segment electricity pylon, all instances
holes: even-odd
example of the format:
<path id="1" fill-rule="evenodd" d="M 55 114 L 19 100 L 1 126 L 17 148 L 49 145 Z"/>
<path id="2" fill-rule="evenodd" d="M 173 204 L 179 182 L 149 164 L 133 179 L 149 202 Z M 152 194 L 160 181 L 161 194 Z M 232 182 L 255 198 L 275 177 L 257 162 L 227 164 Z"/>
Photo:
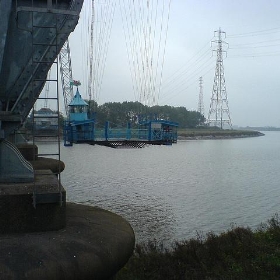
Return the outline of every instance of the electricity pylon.
<path id="1" fill-rule="evenodd" d="M 203 116 L 204 116 L 204 109 L 203 94 L 203 79 L 201 76 L 199 79 L 199 89 L 200 87 L 199 95 L 198 110 L 199 113 Z"/>
<path id="2" fill-rule="evenodd" d="M 211 42 L 217 44 L 217 50 L 216 48 L 217 57 L 215 73 L 214 82 L 211 99 L 210 108 L 207 121 L 209 125 L 220 127 L 222 130 L 226 124 L 230 129 L 232 126 L 229 109 L 227 95 L 225 79 L 224 74 L 223 57 L 223 53 L 226 53 L 223 49 L 223 44 L 228 44 L 222 40 L 222 33 L 225 38 L 225 32 L 221 31 L 221 27 L 219 30 L 214 32 L 216 38 L 218 34 L 218 39 Z"/>

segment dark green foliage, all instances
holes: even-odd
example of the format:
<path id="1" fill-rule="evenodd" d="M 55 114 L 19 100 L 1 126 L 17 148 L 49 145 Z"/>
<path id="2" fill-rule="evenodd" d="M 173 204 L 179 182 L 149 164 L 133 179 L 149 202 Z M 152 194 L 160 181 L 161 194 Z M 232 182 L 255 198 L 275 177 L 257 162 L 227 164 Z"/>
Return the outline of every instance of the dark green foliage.
<path id="1" fill-rule="evenodd" d="M 138 102 L 125 102 L 121 103 L 117 102 L 110 102 L 100 105 L 96 103 L 90 104 L 90 108 L 95 111 L 96 115 L 97 122 L 102 126 L 107 121 L 109 121 L 111 127 L 121 126 L 125 126 L 127 122 L 131 122 L 132 126 L 137 124 L 138 118 L 139 115 L 154 116 L 158 119 L 162 119 L 171 121 L 179 123 L 180 127 L 184 128 L 188 127 L 193 128 L 204 123 L 205 119 L 201 114 L 195 111 L 188 111 L 185 107 L 159 106 L 148 107 Z"/>
<path id="2" fill-rule="evenodd" d="M 199 236 L 195 239 L 179 242 L 174 245 L 172 249 L 164 249 L 158 242 L 154 241 L 144 245 L 137 245 L 134 254 L 126 265 L 119 273 L 116 278 L 117 280 L 168 279 L 180 280 L 191 279 L 203 279 L 207 280 L 222 279 L 242 279 L 247 280 L 252 279 L 280 279 L 280 223 L 277 215 L 267 222 L 267 224 L 263 225 L 257 230 L 253 231 L 249 228 L 236 227 L 219 235 L 210 232 L 204 237 Z"/>

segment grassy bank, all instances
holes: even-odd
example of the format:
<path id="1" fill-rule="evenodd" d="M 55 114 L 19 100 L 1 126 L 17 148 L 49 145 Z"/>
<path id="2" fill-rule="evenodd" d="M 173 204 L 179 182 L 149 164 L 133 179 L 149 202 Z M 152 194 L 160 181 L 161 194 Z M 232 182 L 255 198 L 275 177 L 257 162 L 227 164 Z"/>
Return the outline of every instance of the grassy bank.
<path id="1" fill-rule="evenodd" d="M 243 228 L 239 227 L 233 228 L 219 235 L 209 233 L 205 237 L 199 236 L 197 238 L 178 243 L 176 243 L 172 249 L 165 249 L 155 241 L 145 245 L 137 245 L 134 254 L 126 265 L 118 274 L 116 278 L 118 280 L 166 279 L 170 280 L 197 279 L 247 279 L 280 279 L 280 223 L 277 215 L 254 231 L 249 228 Z"/>
<path id="2" fill-rule="evenodd" d="M 184 139 L 184 138 L 188 139 L 207 138 L 211 139 L 228 138 L 233 138 L 250 137 L 263 136 L 264 134 L 258 131 L 244 130 L 230 130 L 210 129 L 202 129 L 196 128 L 198 129 L 179 129 L 178 132 L 178 138 Z"/>

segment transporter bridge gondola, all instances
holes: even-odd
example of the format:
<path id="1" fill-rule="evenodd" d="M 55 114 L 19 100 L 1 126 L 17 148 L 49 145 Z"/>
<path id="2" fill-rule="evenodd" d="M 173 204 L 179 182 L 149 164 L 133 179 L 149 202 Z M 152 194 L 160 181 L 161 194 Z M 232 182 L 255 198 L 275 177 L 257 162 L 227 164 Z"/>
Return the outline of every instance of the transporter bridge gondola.
<path id="1" fill-rule="evenodd" d="M 83 100 L 79 91 L 78 87 L 81 83 L 78 81 L 72 81 L 77 87 L 76 93 L 73 99 L 68 106 L 69 116 L 68 120 L 64 123 L 64 146 L 71 146 L 75 143 L 84 143 L 101 145 L 114 148 L 132 147 L 133 148 L 141 148 L 148 144 L 153 145 L 171 145 L 177 142 L 177 131 L 178 123 L 165 120 L 158 120 L 154 119 L 150 120 L 140 121 L 138 128 L 132 128 L 129 122 L 126 127 L 114 128 L 110 128 L 110 123 L 108 120 L 103 127 L 97 128 L 95 119 L 88 117 L 88 106 L 87 102 Z"/>

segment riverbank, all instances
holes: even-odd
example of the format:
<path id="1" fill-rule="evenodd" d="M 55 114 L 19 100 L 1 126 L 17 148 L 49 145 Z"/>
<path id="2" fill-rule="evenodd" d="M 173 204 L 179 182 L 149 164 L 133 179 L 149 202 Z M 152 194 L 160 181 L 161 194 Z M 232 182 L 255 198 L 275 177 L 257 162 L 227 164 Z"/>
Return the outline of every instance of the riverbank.
<path id="1" fill-rule="evenodd" d="M 178 132 L 178 140 L 188 140 L 209 139 L 228 139 L 237 138 L 256 137 L 262 136 L 266 135 L 258 131 L 248 130 L 230 130 L 198 129 L 179 129 Z"/>
<path id="2" fill-rule="evenodd" d="M 278 216 L 276 215 L 265 224 L 260 225 L 258 229 L 254 231 L 249 228 L 237 227 L 229 230 L 219 235 L 210 232 L 205 236 L 197 236 L 196 238 L 184 241 L 179 243 L 175 243 L 173 249 L 169 250 L 162 247 L 161 244 L 155 241 L 142 245 L 137 245 L 134 254 L 124 268 L 117 275 L 116 280 L 173 279 L 197 279 L 201 280 L 206 279 L 271 279 L 279 279 L 280 271 L 280 222 Z"/>

